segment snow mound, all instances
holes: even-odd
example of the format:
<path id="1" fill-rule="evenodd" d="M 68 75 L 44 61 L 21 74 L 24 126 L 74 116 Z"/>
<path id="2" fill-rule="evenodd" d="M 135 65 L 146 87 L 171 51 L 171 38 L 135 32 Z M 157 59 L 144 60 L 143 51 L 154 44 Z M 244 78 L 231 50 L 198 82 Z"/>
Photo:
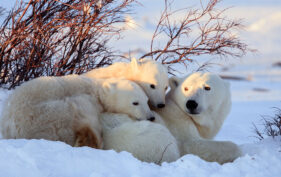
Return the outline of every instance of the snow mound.
<path id="1" fill-rule="evenodd" d="M 147 163 L 139 161 L 130 154 L 126 152 L 118 153 L 112 150 L 98 150 L 87 147 L 75 148 L 61 142 L 56 142 L 44 140 L 0 140 L 0 166 L 1 176 L 10 177 L 19 177 L 24 176 L 33 177 L 51 177 L 55 176 L 66 177 L 82 177 L 86 176 L 93 177 L 122 177 L 131 176 L 136 177 L 140 176 L 153 177 L 157 176 L 166 177 L 174 176 L 179 177 L 203 177 L 207 176 L 226 177 L 248 176 L 259 177 L 263 177 L 267 176 L 274 177 L 280 176 L 281 160 L 281 146 L 280 139 L 276 141 L 269 139 L 263 141 L 255 144 L 245 144 L 241 146 L 245 155 L 232 163 L 221 165 L 214 163 L 207 162 L 193 155 L 186 155 L 175 162 L 171 163 L 164 163 L 160 166 L 152 163 Z"/>

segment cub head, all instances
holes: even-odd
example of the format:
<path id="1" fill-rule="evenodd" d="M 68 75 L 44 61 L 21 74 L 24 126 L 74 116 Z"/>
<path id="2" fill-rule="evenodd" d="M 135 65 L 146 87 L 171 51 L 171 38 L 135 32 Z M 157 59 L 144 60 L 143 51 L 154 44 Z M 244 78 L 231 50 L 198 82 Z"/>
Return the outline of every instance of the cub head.
<path id="1" fill-rule="evenodd" d="M 148 97 L 149 99 L 149 104 L 154 107 L 157 108 L 161 108 L 165 107 L 165 97 L 169 82 L 168 79 L 167 68 L 163 65 L 153 60 L 149 60 L 145 59 L 138 61 L 136 59 L 132 59 L 131 64 L 132 72 L 133 70 L 135 76 L 134 81 L 138 83 L 142 88 Z"/>
<path id="2" fill-rule="evenodd" d="M 168 95 L 182 110 L 193 117 L 195 122 L 197 117 L 203 116 L 204 117 L 220 116 L 216 119 L 223 119 L 223 121 L 230 111 L 231 103 L 230 86 L 228 82 L 221 79 L 218 75 L 210 73 L 203 73 L 198 72 L 191 74 L 186 77 L 181 79 L 176 77 L 172 77 L 169 81 L 171 88 L 171 90 Z"/>
<path id="3" fill-rule="evenodd" d="M 131 81 L 119 79 L 107 79 L 105 83 L 103 85 L 104 97 L 99 99 L 103 101 L 103 103 L 105 111 L 108 112 L 117 113 L 121 113 L 126 114 L 133 118 L 137 120 L 149 120 L 153 121 L 155 118 L 148 105 L 148 98 L 141 88 L 135 83 Z"/>

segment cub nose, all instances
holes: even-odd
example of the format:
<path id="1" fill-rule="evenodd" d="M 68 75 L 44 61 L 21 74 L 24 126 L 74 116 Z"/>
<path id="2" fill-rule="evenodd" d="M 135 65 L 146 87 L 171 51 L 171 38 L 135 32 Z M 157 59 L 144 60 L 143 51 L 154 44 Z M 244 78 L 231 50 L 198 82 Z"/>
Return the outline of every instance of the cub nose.
<path id="1" fill-rule="evenodd" d="M 156 106 L 159 108 L 164 108 L 165 106 L 165 104 L 161 103 Z"/>
<path id="2" fill-rule="evenodd" d="M 186 107 L 191 111 L 195 110 L 198 106 L 198 103 L 194 100 L 188 100 L 186 104 Z"/>
<path id="3" fill-rule="evenodd" d="M 151 117 L 146 120 L 153 121 L 155 120 L 155 117 Z"/>

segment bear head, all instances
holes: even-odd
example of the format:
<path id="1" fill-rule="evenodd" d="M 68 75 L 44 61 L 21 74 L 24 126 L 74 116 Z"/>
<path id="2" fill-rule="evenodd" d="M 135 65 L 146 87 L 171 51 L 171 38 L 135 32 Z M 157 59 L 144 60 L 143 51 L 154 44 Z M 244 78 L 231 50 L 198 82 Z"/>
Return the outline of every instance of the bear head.
<path id="1" fill-rule="evenodd" d="M 231 103 L 230 84 L 226 81 L 221 78 L 217 74 L 196 72 L 187 76 L 188 77 L 182 78 L 172 77 L 169 81 L 171 88 L 170 92 L 168 94 L 168 98 L 172 100 L 183 111 L 197 124 L 201 126 L 205 126 L 206 132 L 211 129 L 211 131 L 203 135 L 205 137 L 213 137 L 217 133 L 226 117 L 229 113 L 231 108 Z M 203 127 L 202 130 L 203 133 Z"/>
<path id="2" fill-rule="evenodd" d="M 106 112 L 119 113 L 127 114 L 131 117 L 136 119 L 137 120 L 149 120 L 153 121 L 155 118 L 148 105 L 148 98 L 142 89 L 135 83 L 129 80 L 115 79 L 111 78 L 113 79 L 107 79 L 103 84 L 103 88 L 105 97 L 99 99 L 103 100 L 102 101 Z"/>
<path id="3" fill-rule="evenodd" d="M 167 68 L 163 65 L 153 60 L 144 59 L 140 61 L 135 60 L 137 59 L 132 59 L 131 64 L 132 69 L 134 73 L 135 77 L 134 81 L 138 83 L 142 88 L 147 95 L 149 99 L 149 104 L 154 107 L 157 108 L 161 108 L 165 107 L 165 97 L 169 82 L 168 79 Z"/>

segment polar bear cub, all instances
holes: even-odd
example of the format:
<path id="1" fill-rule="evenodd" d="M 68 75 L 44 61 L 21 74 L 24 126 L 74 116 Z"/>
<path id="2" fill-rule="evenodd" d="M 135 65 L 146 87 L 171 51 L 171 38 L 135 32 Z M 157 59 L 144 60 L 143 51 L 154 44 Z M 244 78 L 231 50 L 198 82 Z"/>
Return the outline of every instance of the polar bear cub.
<path id="1" fill-rule="evenodd" d="M 171 162 L 177 160 L 180 156 L 180 155 L 176 140 L 167 128 L 162 124 L 164 123 L 161 119 L 156 113 L 155 117 L 157 118 L 153 122 L 149 121 L 140 121 L 132 120 L 127 114 L 122 114 L 102 113 L 100 117 L 103 128 L 104 149 L 108 150 L 113 149 L 119 152 L 122 151 L 126 151 L 132 153 L 132 155 L 142 161 L 155 163 L 160 164 L 163 162 Z"/>
<path id="2" fill-rule="evenodd" d="M 96 148 L 102 148 L 101 126 L 98 117 L 101 112 L 105 111 L 122 113 L 127 114 L 134 118 L 139 120 L 150 119 L 154 116 L 147 105 L 148 99 L 142 89 L 136 84 L 130 81 L 119 79 L 91 79 L 86 77 L 74 75 L 60 77 L 41 77 L 25 83 L 15 89 L 10 97 L 8 98 L 2 113 L 2 119 L 0 123 L 3 138 L 15 138 L 38 139 L 59 140 L 74 146 L 90 146 Z"/>
<path id="3" fill-rule="evenodd" d="M 149 102 L 153 107 L 162 108 L 165 106 L 165 94 L 168 87 L 168 79 L 167 68 L 163 65 L 153 60 L 144 59 L 140 61 L 135 60 L 137 59 L 132 59 L 131 63 L 119 62 L 115 63 L 110 66 L 103 68 L 93 69 L 83 75 L 91 78 L 111 78 L 109 77 L 118 78 L 123 78 L 134 81 L 140 85 L 145 92 L 149 98 Z"/>
<path id="4" fill-rule="evenodd" d="M 209 73 L 202 73 L 199 72 L 188 75 L 187 77 L 181 78 L 173 77 L 169 80 L 171 88 L 166 98 L 166 107 L 162 109 L 157 109 L 156 111 L 163 119 L 168 128 L 175 137 L 177 139 L 181 155 L 190 154 L 194 154 L 208 161 L 215 161 L 221 163 L 230 162 L 241 156 L 241 152 L 237 145 L 231 142 L 225 141 L 216 141 L 210 140 L 216 135 L 220 129 L 231 108 L 231 99 L 229 83 L 223 80 L 217 75 Z"/>

